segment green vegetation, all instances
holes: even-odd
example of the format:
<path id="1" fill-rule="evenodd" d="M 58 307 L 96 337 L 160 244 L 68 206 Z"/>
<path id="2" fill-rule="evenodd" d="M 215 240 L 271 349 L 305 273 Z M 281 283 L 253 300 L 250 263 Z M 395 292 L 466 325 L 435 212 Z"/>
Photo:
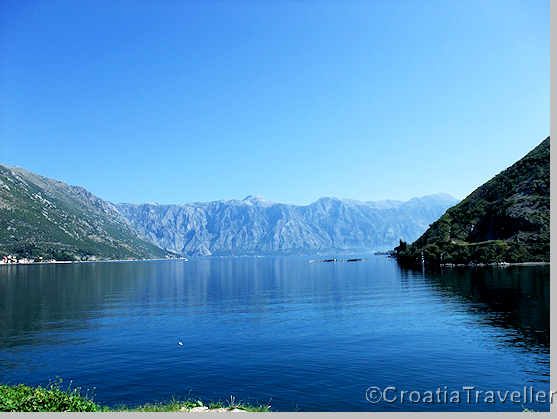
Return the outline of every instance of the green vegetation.
<path id="1" fill-rule="evenodd" d="M 94 402 L 87 395 L 82 395 L 79 388 L 72 389 L 69 387 L 65 390 L 60 388 L 60 381 L 45 388 L 39 386 L 35 388 L 26 386 L 22 384 L 14 386 L 0 385 L 0 411 L 5 412 L 63 412 L 67 411 L 74 412 L 95 412 L 108 410 L 103 408 Z"/>
<path id="2" fill-rule="evenodd" d="M 67 260 L 147 258 L 163 257 L 168 253 L 154 245 L 143 240 L 131 229 L 112 204 L 102 200 L 80 187 L 73 186 L 34 174 L 23 169 L 0 165 L 0 255 L 14 255 L 18 257 Z"/>
<path id="3" fill-rule="evenodd" d="M 233 396 L 228 402 L 211 402 L 206 405 L 201 400 L 189 400 L 181 401 L 173 398 L 170 402 L 156 403 L 150 403 L 131 408 L 127 408 L 126 406 L 121 406 L 115 409 L 115 411 L 151 412 L 170 412 L 187 410 L 195 408 L 205 407 L 210 410 L 231 410 L 235 409 L 242 410 L 249 412 L 270 412 L 270 405 L 251 405 L 240 402 L 236 402 Z"/>
<path id="4" fill-rule="evenodd" d="M 549 207 L 550 201 L 549 184 L 550 138 L 548 137 L 539 145 L 522 159 L 481 186 L 460 203 L 446 211 L 420 238 L 410 245 L 403 242 L 394 250 L 399 263 L 407 265 L 419 265 L 423 258 L 425 263 L 434 265 L 445 264 L 494 263 L 545 262 L 549 262 Z"/>
<path id="5" fill-rule="evenodd" d="M 116 408 L 111 408 L 99 405 L 87 393 L 83 395 L 80 388 L 71 388 L 71 384 L 65 389 L 61 388 L 62 380 L 44 387 L 31 387 L 21 384 L 13 386 L 0 385 L 0 412 L 111 412 L 118 411 L 141 412 L 172 412 L 205 407 L 204 403 L 199 400 L 182 400 L 173 399 L 168 402 L 160 403 L 146 404 L 135 407 L 120 406 Z M 206 407 L 210 410 L 215 409 L 228 410 L 237 409 L 252 412 L 270 412 L 270 405 L 253 405 L 237 402 L 232 396 L 228 402 L 209 403 Z"/>

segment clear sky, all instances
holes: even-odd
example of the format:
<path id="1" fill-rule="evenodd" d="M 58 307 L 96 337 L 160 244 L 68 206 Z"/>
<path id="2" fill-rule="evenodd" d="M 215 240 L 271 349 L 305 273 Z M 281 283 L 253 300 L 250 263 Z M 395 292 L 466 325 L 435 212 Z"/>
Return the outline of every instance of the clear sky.
<path id="1" fill-rule="evenodd" d="M 43 175 L 82 186 L 108 201 L 177 203 L 237 198 L 256 193 L 272 201 L 306 204 L 324 195 L 364 200 L 399 199 L 446 191 L 459 199 L 521 157 L 549 134 L 549 0 L 335 1 L 230 1 L 39 1 L 3 0 L 0 5 L 0 163 L 20 166 Z"/>

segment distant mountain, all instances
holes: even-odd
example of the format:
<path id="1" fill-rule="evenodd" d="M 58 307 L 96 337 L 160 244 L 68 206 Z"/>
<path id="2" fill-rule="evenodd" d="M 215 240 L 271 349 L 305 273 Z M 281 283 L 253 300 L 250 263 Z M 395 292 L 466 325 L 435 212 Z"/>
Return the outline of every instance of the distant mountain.
<path id="1" fill-rule="evenodd" d="M 180 205 L 138 204 L 115 204 L 118 210 L 141 236 L 163 248 L 186 255 L 292 254 L 323 252 L 387 250 L 397 244 L 399 239 L 414 240 L 449 207 L 457 202 L 452 196 L 443 194 L 412 199 L 406 202 L 394 201 L 364 202 L 331 198 L 322 198 L 311 204 L 302 206 L 270 202 L 259 196 L 249 196 L 242 200 L 218 201 Z"/>
<path id="2" fill-rule="evenodd" d="M 459 204 L 451 208 L 438 220 L 414 243 L 408 246 L 404 242 L 396 249 L 399 261 L 408 264 L 420 264 L 422 252 L 426 263 L 438 264 L 443 263 L 480 263 L 503 262 L 549 261 L 550 237 L 550 138 L 548 137 L 523 158 L 478 188 Z"/>
<path id="3" fill-rule="evenodd" d="M 22 257 L 35 257 L 54 258 L 60 260 L 76 260 L 96 258 L 103 259 L 142 258 L 162 257 L 168 253 L 153 244 L 139 238 L 120 215 L 114 205 L 99 198 L 82 188 L 37 175 L 21 168 L 0 165 L 0 256 L 10 254 Z"/>

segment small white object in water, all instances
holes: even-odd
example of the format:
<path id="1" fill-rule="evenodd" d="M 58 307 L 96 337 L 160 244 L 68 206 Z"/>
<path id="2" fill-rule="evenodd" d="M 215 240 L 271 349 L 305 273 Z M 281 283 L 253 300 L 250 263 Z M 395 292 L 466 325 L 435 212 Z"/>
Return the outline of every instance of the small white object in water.
<path id="1" fill-rule="evenodd" d="M 183 346 L 183 345 L 182 341 L 179 341 L 178 344 L 179 346 Z"/>

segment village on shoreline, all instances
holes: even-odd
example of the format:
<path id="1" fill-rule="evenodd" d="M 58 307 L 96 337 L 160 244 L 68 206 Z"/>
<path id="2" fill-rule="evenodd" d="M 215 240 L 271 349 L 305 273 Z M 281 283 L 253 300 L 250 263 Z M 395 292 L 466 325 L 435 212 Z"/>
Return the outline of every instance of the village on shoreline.
<path id="1" fill-rule="evenodd" d="M 167 256 L 164 258 L 142 259 L 95 259 L 91 258 L 87 260 L 81 260 L 65 261 L 53 259 L 44 259 L 43 257 L 33 258 L 19 258 L 14 255 L 8 255 L 6 256 L 2 256 L 0 260 L 0 265 L 19 265 L 42 264 L 61 264 L 84 263 L 111 262 L 121 262 L 144 261 L 160 261 L 175 260 L 188 261 L 188 259 L 184 257 L 175 257 Z"/>

